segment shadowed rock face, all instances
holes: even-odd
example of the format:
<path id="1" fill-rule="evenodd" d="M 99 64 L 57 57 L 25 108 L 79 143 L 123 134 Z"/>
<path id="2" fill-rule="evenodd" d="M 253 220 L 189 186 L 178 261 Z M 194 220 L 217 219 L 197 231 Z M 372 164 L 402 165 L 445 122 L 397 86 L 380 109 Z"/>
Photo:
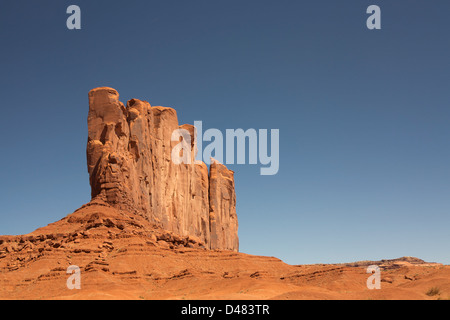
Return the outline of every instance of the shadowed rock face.
<path id="1" fill-rule="evenodd" d="M 119 100 L 119 93 L 111 88 L 102 87 L 90 90 L 89 98 L 87 160 L 92 199 L 98 198 L 118 208 L 143 216 L 149 221 L 167 230 L 183 235 L 188 235 L 203 242 L 211 249 L 225 249 L 238 251 L 237 221 L 233 171 L 229 170 L 222 164 L 212 163 L 209 176 L 206 163 L 194 161 L 197 150 L 196 131 L 192 125 L 179 126 L 176 112 L 173 108 L 159 107 L 151 107 L 148 102 L 135 99 L 129 100 L 126 107 Z M 175 164 L 171 159 L 172 149 L 180 142 L 171 140 L 173 131 L 178 128 L 187 130 L 191 136 L 191 164 Z"/>

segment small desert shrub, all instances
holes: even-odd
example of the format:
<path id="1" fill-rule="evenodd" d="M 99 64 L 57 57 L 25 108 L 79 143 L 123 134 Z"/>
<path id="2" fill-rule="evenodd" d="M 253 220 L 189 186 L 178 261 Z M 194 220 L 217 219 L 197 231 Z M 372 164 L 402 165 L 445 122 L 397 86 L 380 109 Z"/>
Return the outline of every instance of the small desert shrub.
<path id="1" fill-rule="evenodd" d="M 426 295 L 430 296 L 434 296 L 440 294 L 440 289 L 437 287 L 433 287 L 427 291 Z"/>

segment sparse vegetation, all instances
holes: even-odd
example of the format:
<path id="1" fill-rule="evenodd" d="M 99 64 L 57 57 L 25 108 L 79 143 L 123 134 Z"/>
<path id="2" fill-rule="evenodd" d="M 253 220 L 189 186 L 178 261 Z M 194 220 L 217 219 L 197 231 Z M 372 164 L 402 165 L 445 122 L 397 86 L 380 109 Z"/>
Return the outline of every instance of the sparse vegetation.
<path id="1" fill-rule="evenodd" d="M 433 287 L 431 288 L 427 291 L 426 295 L 431 296 L 439 295 L 440 293 L 440 289 L 437 287 Z"/>

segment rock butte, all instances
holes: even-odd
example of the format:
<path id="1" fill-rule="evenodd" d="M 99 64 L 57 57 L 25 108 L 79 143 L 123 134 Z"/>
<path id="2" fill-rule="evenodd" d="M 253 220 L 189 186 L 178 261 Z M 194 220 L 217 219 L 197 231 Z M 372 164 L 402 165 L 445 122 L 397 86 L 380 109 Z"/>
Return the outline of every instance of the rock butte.
<path id="1" fill-rule="evenodd" d="M 179 126 L 176 111 L 172 108 L 156 106 L 152 107 L 148 102 L 135 99 L 128 100 L 126 107 L 120 100 L 118 92 L 113 88 L 101 87 L 89 91 L 87 162 L 90 179 L 92 200 L 101 200 L 112 206 L 143 217 L 157 226 L 182 236 L 187 236 L 205 244 L 205 248 L 239 251 L 238 222 L 236 212 L 236 199 L 234 185 L 234 172 L 216 161 L 211 162 L 209 176 L 206 163 L 195 161 L 197 150 L 196 127 L 186 124 Z M 179 128 L 187 130 L 191 133 L 192 164 L 174 164 L 171 159 L 172 148 L 180 142 L 171 140 L 173 131 Z"/>

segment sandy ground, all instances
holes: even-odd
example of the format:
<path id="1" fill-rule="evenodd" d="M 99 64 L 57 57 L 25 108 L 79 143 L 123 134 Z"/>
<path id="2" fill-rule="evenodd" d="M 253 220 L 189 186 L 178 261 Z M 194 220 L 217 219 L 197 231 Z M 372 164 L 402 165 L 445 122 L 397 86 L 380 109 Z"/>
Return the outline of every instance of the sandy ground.
<path id="1" fill-rule="evenodd" d="M 202 248 L 202 244 L 193 239 L 178 237 L 151 225 L 140 217 L 133 217 L 102 204 L 90 203 L 61 220 L 23 236 L 0 236 L 0 299 L 220 299 L 358 299 L 365 300 L 416 299 L 427 300 L 450 299 L 450 266 L 423 263 L 415 258 L 382 262 L 381 275 L 381 290 L 368 290 L 366 283 L 369 276 L 365 271 L 369 262 L 352 264 L 289 265 L 276 258 L 226 251 L 212 251 Z M 68 289 L 66 280 L 72 275 L 67 273 L 67 268 L 72 265 L 79 266 L 81 289 Z"/>

